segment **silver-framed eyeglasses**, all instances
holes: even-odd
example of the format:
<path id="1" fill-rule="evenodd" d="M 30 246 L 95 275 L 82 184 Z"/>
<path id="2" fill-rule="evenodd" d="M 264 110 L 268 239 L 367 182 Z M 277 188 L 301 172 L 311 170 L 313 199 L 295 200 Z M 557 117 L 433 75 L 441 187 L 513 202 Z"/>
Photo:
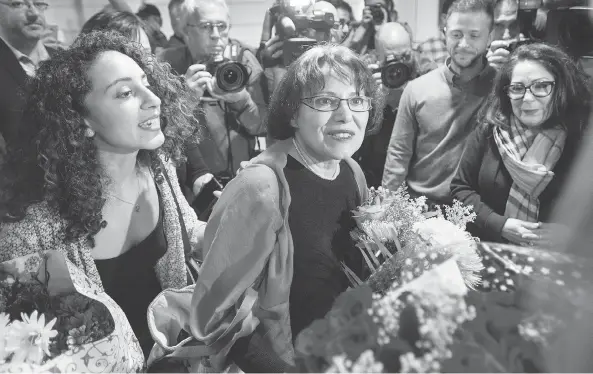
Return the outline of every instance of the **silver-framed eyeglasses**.
<path id="1" fill-rule="evenodd" d="M 48 9 L 49 5 L 48 3 L 41 1 L 35 1 L 31 2 L 25 1 L 0 1 L 0 3 L 9 7 L 15 10 L 25 10 L 33 8 L 37 9 L 39 11 L 44 11 Z"/>
<path id="2" fill-rule="evenodd" d="M 334 111 L 339 108 L 341 101 L 346 101 L 351 111 L 358 112 L 362 112 L 369 111 L 372 106 L 372 99 L 365 96 L 356 96 L 345 99 L 343 99 L 330 95 L 315 95 L 317 96 L 307 97 L 301 100 L 304 104 L 313 109 L 324 112 Z"/>
<path id="3" fill-rule="evenodd" d="M 540 98 L 549 96 L 552 92 L 555 82 L 553 81 L 537 81 L 527 85 L 520 83 L 514 83 L 506 86 L 506 91 L 509 98 L 513 100 L 523 99 L 527 90 L 531 92 L 534 97 Z"/>
<path id="4" fill-rule="evenodd" d="M 197 24 L 188 24 L 188 26 L 197 28 L 210 33 L 211 34 L 213 33 L 215 26 L 219 33 L 222 33 L 228 30 L 229 26 L 226 22 L 201 22 Z"/>

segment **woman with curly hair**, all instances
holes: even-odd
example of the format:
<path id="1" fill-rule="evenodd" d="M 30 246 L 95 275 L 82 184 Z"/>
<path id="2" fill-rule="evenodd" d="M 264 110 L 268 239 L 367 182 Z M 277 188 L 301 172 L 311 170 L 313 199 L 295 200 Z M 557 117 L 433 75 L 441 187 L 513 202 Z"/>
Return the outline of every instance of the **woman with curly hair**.
<path id="1" fill-rule="evenodd" d="M 172 74 L 169 67 L 158 62 L 138 44 L 115 32 L 92 32 L 78 37 L 69 50 L 63 51 L 42 65 L 30 83 L 28 100 L 18 141 L 10 145 L 7 163 L 0 172 L 2 176 L 0 210 L 5 213 L 0 231 L 0 262 L 32 253 L 56 250 L 60 252 L 117 302 L 126 315 L 146 355 L 153 343 L 148 330 L 146 316 L 147 306 L 162 289 L 185 287 L 190 280 L 186 267 L 186 255 L 196 254 L 204 226 L 184 199 L 176 180 L 175 165 L 183 161 L 182 147 L 188 139 L 196 136 L 189 91 L 184 84 Z"/>
<path id="2" fill-rule="evenodd" d="M 81 33 L 88 33 L 94 31 L 117 31 L 131 40 L 138 42 L 150 53 L 151 47 L 144 22 L 137 16 L 131 12 L 111 10 L 102 10 L 94 15 L 86 21 L 82 28 Z M 186 161 L 178 166 L 176 170 L 178 177 L 178 181 L 186 199 L 191 203 L 195 197 L 199 194 L 202 189 L 213 177 L 208 168 L 200 151 L 196 142 L 189 141 L 185 146 L 184 150 Z"/>

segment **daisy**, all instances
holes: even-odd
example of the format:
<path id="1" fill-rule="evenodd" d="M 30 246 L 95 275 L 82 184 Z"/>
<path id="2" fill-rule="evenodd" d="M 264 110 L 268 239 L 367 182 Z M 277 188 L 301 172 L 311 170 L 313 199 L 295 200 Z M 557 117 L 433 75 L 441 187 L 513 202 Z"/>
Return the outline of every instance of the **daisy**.
<path id="1" fill-rule="evenodd" d="M 34 311 L 29 317 L 22 312 L 22 321 L 13 321 L 11 332 L 7 340 L 7 351 L 13 354 L 11 362 L 16 364 L 26 362 L 36 364 L 40 364 L 45 357 L 50 355 L 49 348 L 51 339 L 55 337 L 58 333 L 57 331 L 52 329 L 58 319 L 55 318 L 45 325 L 45 317 L 42 313 L 38 319 L 38 312 Z"/>

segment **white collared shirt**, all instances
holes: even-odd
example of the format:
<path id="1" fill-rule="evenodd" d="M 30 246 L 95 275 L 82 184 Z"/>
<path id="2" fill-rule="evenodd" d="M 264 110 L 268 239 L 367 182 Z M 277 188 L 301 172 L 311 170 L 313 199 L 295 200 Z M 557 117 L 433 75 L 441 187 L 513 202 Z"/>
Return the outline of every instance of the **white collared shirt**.
<path id="1" fill-rule="evenodd" d="M 32 51 L 30 55 L 26 55 L 15 48 L 4 38 L 0 37 L 12 51 L 22 67 L 28 76 L 34 76 L 37 68 L 41 62 L 49 59 L 50 57 L 46 49 L 41 40 L 40 40 Z"/>

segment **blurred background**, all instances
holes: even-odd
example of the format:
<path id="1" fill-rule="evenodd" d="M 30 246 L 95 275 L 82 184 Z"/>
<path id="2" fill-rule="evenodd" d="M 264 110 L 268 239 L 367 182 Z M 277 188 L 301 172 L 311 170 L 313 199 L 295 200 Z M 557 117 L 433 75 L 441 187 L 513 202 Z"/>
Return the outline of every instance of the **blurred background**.
<path id="1" fill-rule="evenodd" d="M 108 4 L 108 0 L 50 0 L 51 5 L 46 12 L 48 24 L 53 25 L 60 25 L 59 35 L 64 43 L 69 44 L 79 32 L 85 21 Z M 241 41 L 251 46 L 259 46 L 262 24 L 265 12 L 274 2 L 274 0 L 226 0 L 230 8 L 233 27 L 231 31 L 231 37 L 240 37 Z M 408 23 L 412 29 L 416 43 L 439 35 L 437 27 L 438 22 L 439 0 L 394 0 L 395 6 L 399 14 L 399 20 Z M 162 30 L 168 38 L 172 33 L 167 7 L 169 0 L 151 0 L 146 2 L 156 5 L 163 15 L 163 25 Z M 346 0 L 353 8 L 355 16 L 361 14 L 364 6 L 364 0 Z M 127 0 L 136 12 L 144 2 L 143 0 Z"/>

